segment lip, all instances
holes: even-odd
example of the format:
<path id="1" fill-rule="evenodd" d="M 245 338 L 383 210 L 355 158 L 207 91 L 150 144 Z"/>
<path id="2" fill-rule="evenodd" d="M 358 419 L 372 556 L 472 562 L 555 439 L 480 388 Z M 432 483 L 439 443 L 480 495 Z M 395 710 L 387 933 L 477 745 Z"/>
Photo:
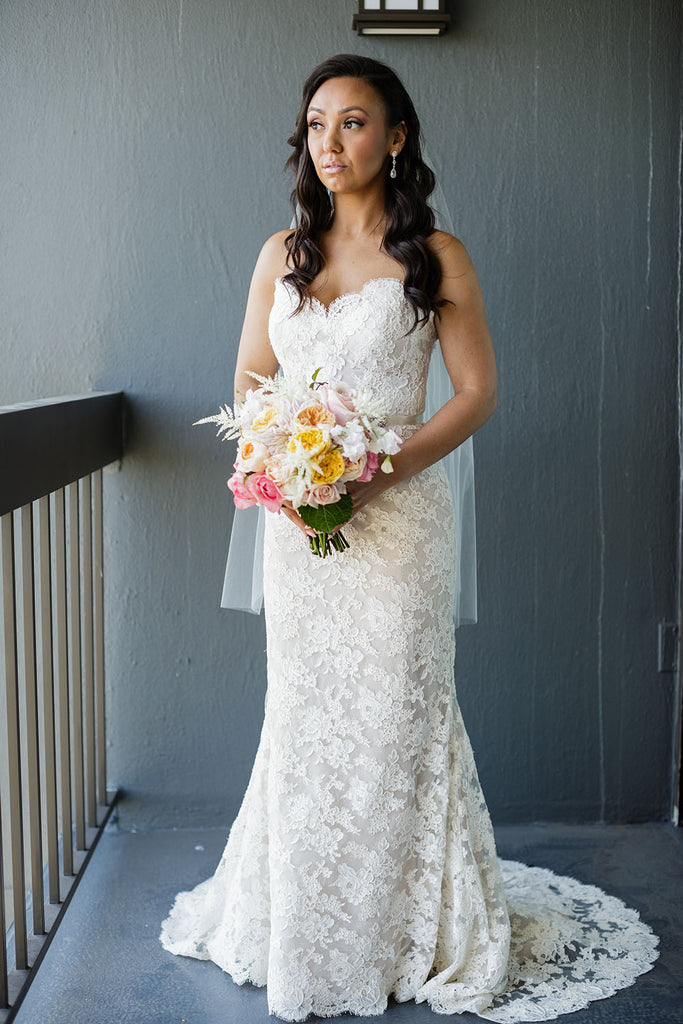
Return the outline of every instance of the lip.
<path id="1" fill-rule="evenodd" d="M 345 165 L 343 165 L 336 163 L 331 163 L 323 166 L 323 170 L 327 173 L 335 173 L 345 169 Z"/>

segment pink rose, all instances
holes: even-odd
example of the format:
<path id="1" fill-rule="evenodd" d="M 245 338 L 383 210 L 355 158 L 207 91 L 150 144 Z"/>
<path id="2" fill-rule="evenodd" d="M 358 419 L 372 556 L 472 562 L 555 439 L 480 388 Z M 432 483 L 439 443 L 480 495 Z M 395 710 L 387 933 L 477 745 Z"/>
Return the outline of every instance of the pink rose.
<path id="1" fill-rule="evenodd" d="M 337 502 L 340 497 L 339 492 L 335 486 L 330 484 L 314 485 L 308 491 L 306 497 L 307 503 L 315 507 L 321 505 L 331 504 Z"/>
<path id="2" fill-rule="evenodd" d="M 269 477 L 262 473 L 261 474 L 253 473 L 245 480 L 245 487 L 259 505 L 264 506 L 268 511 L 279 513 L 284 500 L 284 498 L 278 486 Z"/>
<path id="3" fill-rule="evenodd" d="M 327 385 L 321 386 L 317 391 L 317 396 L 323 406 L 329 410 L 334 416 L 337 423 L 343 426 L 351 419 L 357 415 L 352 398 L 343 384 L 333 388 Z"/>
<path id="4" fill-rule="evenodd" d="M 372 478 L 377 469 L 379 462 L 377 453 L 372 452 L 368 452 L 365 467 L 362 474 L 357 478 L 359 482 L 369 482 Z"/>
<path id="5" fill-rule="evenodd" d="M 243 473 L 236 471 L 227 481 L 228 488 L 233 492 L 235 508 L 242 509 L 246 509 L 256 504 L 256 500 L 245 485 L 245 478 Z"/>

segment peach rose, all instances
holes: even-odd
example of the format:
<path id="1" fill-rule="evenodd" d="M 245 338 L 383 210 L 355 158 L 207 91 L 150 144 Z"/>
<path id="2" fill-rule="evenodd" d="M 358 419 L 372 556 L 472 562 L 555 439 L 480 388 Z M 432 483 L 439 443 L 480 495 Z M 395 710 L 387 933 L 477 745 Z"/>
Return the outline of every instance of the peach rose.
<path id="1" fill-rule="evenodd" d="M 343 482 L 361 479 L 365 471 L 366 465 L 366 456 L 364 455 L 356 461 L 345 460 L 345 469 L 341 479 Z"/>
<path id="2" fill-rule="evenodd" d="M 267 459 L 264 470 L 265 474 L 280 487 L 287 483 L 289 476 L 289 472 L 286 466 L 285 456 L 279 454 L 274 454 Z"/>
<path id="3" fill-rule="evenodd" d="M 242 470 L 246 472 L 262 472 L 264 468 L 268 452 L 266 446 L 257 441 L 256 442 L 242 438 L 239 443 L 238 450 L 238 457 L 240 464 Z"/>
<path id="4" fill-rule="evenodd" d="M 263 410 L 253 421 L 250 429 L 257 433 L 264 433 L 273 425 L 273 421 L 277 415 L 277 409 L 272 406 L 263 408 Z"/>
<path id="5" fill-rule="evenodd" d="M 296 415 L 296 419 L 303 427 L 314 428 L 324 425 L 334 426 L 335 420 L 333 414 L 319 403 L 315 403 L 305 407 Z"/>

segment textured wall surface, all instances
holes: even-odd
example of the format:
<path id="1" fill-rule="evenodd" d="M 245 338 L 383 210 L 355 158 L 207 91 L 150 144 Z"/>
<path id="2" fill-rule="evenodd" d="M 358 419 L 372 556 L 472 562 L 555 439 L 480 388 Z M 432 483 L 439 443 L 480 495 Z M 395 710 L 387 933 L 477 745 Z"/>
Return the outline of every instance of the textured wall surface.
<path id="1" fill-rule="evenodd" d="M 225 486 L 229 451 L 190 423 L 228 398 L 248 280 L 262 240 L 289 223 L 284 165 L 303 77 L 317 60 L 346 49 L 380 57 L 398 69 L 413 96 L 457 226 L 479 270 L 499 361 L 500 408 L 476 439 L 480 569 L 480 625 L 459 631 L 458 690 L 494 819 L 636 820 L 668 816 L 673 722 L 673 676 L 656 673 L 656 622 L 674 616 L 677 467 L 677 268 L 679 231 L 680 10 L 674 0 L 581 0 L 566 5 L 530 0 L 481 0 L 457 5 L 456 30 L 437 40 L 361 40 L 351 32 L 353 0 L 148 0 L 138 4 L 112 0 L 6 0 L 0 11 L 0 85 L 3 345 L 0 404 L 93 389 L 124 389 L 129 397 L 129 450 L 120 469 L 106 475 L 109 778 L 128 792 L 122 819 L 129 826 L 226 823 L 240 803 L 258 740 L 265 688 L 263 620 L 218 608 L 231 511 Z"/>

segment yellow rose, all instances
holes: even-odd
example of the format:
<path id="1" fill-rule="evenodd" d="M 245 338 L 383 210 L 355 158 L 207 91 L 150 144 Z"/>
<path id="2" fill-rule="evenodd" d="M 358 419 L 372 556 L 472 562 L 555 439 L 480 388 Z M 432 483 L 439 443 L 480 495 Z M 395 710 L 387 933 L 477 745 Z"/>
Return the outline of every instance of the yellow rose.
<path id="1" fill-rule="evenodd" d="M 288 447 L 291 452 L 295 452 L 300 445 L 307 454 L 314 456 L 323 452 L 327 445 L 322 431 L 318 429 L 311 429 L 298 432 L 290 439 Z"/>
<path id="2" fill-rule="evenodd" d="M 311 477 L 314 484 L 319 484 L 324 485 L 333 483 L 341 477 L 344 472 L 345 467 L 343 458 L 340 451 L 336 450 L 331 450 L 318 459 L 318 463 L 319 471 L 313 470 Z"/>
<path id="3" fill-rule="evenodd" d="M 272 423 L 277 414 L 277 411 L 275 407 L 266 407 L 254 420 L 251 425 L 251 430 L 258 433 L 261 433 L 266 431 Z"/>

